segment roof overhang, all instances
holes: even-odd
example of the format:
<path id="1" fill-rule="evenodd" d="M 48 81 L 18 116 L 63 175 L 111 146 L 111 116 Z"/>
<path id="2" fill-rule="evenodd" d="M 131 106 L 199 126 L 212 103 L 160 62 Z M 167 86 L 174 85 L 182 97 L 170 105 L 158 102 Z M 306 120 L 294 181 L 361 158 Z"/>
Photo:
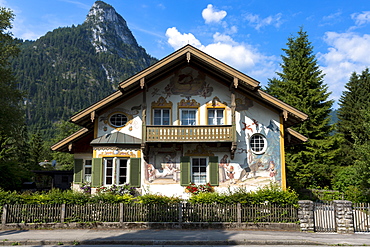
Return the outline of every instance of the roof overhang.
<path id="1" fill-rule="evenodd" d="M 285 129 L 285 133 L 284 137 L 286 146 L 297 144 L 308 141 L 308 138 L 296 131 L 290 128 L 286 128 L 288 129 Z"/>

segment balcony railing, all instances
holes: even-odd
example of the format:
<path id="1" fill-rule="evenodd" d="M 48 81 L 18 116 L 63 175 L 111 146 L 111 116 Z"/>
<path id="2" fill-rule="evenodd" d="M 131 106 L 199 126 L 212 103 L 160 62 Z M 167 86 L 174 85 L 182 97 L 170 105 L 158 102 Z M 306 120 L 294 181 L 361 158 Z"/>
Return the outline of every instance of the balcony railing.
<path id="1" fill-rule="evenodd" d="M 212 126 L 146 126 L 146 141 L 149 142 L 233 142 L 235 138 L 235 130 L 233 131 L 232 125 L 214 125 Z"/>

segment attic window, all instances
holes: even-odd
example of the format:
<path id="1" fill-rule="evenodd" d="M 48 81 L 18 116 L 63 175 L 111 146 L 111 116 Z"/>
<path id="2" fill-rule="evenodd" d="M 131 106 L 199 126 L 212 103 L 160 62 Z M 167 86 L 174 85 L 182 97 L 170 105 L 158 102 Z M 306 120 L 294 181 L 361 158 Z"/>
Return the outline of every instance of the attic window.
<path id="1" fill-rule="evenodd" d="M 125 114 L 121 113 L 117 113 L 112 115 L 111 115 L 109 119 L 111 126 L 116 127 L 116 128 L 118 127 L 122 127 L 127 124 L 128 118 Z"/>
<path id="2" fill-rule="evenodd" d="M 257 154 L 261 154 L 265 152 L 267 148 L 267 142 L 265 137 L 261 134 L 255 134 L 251 136 L 250 141 L 250 147 L 253 153 Z"/>

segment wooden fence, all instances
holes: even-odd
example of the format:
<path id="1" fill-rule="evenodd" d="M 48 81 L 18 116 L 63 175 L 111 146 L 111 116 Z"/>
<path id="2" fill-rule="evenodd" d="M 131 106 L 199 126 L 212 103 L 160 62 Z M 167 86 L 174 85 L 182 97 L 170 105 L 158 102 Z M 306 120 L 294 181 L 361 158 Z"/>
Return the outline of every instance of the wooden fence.
<path id="1" fill-rule="evenodd" d="M 150 204 L 101 204 L 72 205 L 68 204 L 54 205 L 43 204 L 39 205 L 25 205 L 21 204 L 7 205 L 3 205 L 2 220 L 2 224 L 11 223 L 22 223 L 85 222 L 190 222 L 237 222 L 235 223 L 250 222 L 293 223 L 298 222 L 298 209 L 292 206 L 282 207 L 278 205 L 254 205 L 234 204 L 230 205 L 216 204 L 191 204 L 187 203 L 173 204 Z"/>

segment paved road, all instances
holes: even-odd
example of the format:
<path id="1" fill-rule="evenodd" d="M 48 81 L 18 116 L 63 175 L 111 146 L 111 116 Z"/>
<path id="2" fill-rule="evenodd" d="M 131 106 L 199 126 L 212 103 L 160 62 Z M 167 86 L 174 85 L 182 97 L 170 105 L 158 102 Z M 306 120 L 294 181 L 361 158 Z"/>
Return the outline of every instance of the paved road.
<path id="1" fill-rule="evenodd" d="M 66 246 L 81 245 L 79 246 L 94 245 L 104 246 L 115 245 L 136 246 L 187 246 L 191 245 L 204 246 L 242 246 L 244 245 L 249 247 L 254 246 L 269 245 L 310 246 L 314 245 L 329 246 L 337 245 L 346 246 L 370 246 L 370 234 L 362 234 L 310 233 L 286 231 L 254 231 L 232 230 L 141 230 L 106 229 L 102 230 L 92 229 L 59 229 L 55 230 L 0 230 L 0 245 L 13 246 L 16 244 L 22 245 L 43 246 L 58 246 L 62 245 Z"/>

